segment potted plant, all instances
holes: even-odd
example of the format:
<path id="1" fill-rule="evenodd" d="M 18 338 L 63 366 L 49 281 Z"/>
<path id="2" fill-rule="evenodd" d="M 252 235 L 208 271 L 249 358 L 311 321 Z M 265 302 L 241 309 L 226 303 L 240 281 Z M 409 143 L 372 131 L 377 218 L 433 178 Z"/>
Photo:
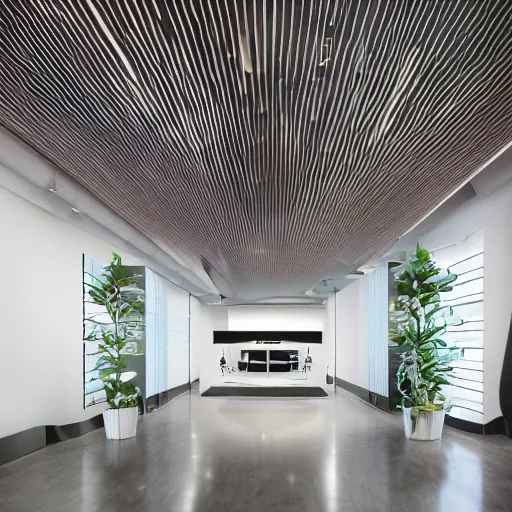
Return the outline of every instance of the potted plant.
<path id="1" fill-rule="evenodd" d="M 104 307 L 110 319 L 108 327 L 101 325 L 98 352 L 101 354 L 94 368 L 99 371 L 99 377 L 103 382 L 109 408 L 103 412 L 106 435 L 107 439 L 127 439 L 135 436 L 138 416 L 138 398 L 141 391 L 131 381 L 137 373 L 127 371 L 127 360 L 124 350 L 128 342 L 125 335 L 125 323 L 135 314 L 144 314 L 144 304 L 143 291 L 135 287 L 135 280 L 129 277 L 119 255 L 113 252 L 110 264 L 103 269 L 101 280 L 90 274 L 94 281 L 88 285 L 88 292 L 91 302 Z M 136 353 L 131 355 L 142 355 Z"/>
<path id="2" fill-rule="evenodd" d="M 459 356 L 458 347 L 449 347 L 442 338 L 448 324 L 456 323 L 452 307 L 441 304 L 441 294 L 452 290 L 451 284 L 457 279 L 456 275 L 436 267 L 429 252 L 418 244 L 415 252 L 409 255 L 405 263 L 394 269 L 398 295 L 395 305 L 394 315 L 396 332 L 390 339 L 398 345 L 397 350 L 400 355 L 401 361 L 397 374 L 397 385 L 402 397 L 399 404 L 403 411 L 405 431 L 408 438 L 416 440 L 433 440 L 441 438 L 445 415 L 445 411 L 449 409 L 441 386 L 449 384 L 450 373 L 453 369 L 449 364 Z"/>

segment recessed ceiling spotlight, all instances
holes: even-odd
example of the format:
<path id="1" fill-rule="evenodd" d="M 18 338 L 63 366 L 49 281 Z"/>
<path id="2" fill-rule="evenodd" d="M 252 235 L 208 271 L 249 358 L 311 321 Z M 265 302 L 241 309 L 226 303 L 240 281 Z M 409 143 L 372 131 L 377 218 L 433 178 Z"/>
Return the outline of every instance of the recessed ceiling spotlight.
<path id="1" fill-rule="evenodd" d="M 80 210 L 74 207 L 71 208 L 71 209 L 73 213 L 78 214 L 82 213 L 81 212 Z"/>
<path id="2" fill-rule="evenodd" d="M 56 179 L 56 173 L 54 173 L 50 184 L 48 190 L 53 193 L 55 193 L 57 192 Z"/>

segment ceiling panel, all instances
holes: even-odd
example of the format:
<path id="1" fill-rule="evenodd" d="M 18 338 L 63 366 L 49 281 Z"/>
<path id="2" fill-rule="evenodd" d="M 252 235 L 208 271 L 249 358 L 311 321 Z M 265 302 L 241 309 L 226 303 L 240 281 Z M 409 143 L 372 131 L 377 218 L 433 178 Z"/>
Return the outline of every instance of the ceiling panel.
<path id="1" fill-rule="evenodd" d="M 178 249 L 203 267 L 223 294 L 241 297 L 281 296 L 305 292 L 338 267 L 354 268 L 391 244 L 511 140 L 512 1 L 377 1 L 151 0 L 0 1 L 0 123 L 152 239 Z"/>

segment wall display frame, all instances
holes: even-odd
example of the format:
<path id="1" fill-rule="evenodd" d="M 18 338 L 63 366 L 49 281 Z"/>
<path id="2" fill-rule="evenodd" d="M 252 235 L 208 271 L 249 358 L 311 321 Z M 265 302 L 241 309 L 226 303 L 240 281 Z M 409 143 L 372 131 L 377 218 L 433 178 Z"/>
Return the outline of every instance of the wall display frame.
<path id="1" fill-rule="evenodd" d="M 479 424 L 484 424 L 483 411 L 484 387 L 484 343 L 483 337 L 484 327 L 484 252 L 476 252 L 461 260 L 453 263 L 448 267 L 449 271 L 459 276 L 451 291 L 443 295 L 443 304 L 453 308 L 454 316 L 460 318 L 460 324 L 447 327 L 447 331 L 443 338 L 449 345 L 457 346 L 460 350 L 460 358 L 452 364 L 454 369 L 450 378 L 450 386 L 446 386 L 446 394 L 450 399 L 452 408 L 447 414 L 456 418 Z"/>

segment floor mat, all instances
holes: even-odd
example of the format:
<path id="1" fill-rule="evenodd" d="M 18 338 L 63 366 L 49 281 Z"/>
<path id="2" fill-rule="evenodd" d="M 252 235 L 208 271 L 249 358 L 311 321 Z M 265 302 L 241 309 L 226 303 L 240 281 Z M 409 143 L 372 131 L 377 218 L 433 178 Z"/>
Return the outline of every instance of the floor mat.
<path id="1" fill-rule="evenodd" d="M 252 387 L 232 386 L 212 386 L 201 395 L 207 397 L 235 396 L 262 397 L 325 397 L 329 395 L 320 387 L 306 387 L 302 386 L 284 387 L 268 387 L 256 386 Z"/>

